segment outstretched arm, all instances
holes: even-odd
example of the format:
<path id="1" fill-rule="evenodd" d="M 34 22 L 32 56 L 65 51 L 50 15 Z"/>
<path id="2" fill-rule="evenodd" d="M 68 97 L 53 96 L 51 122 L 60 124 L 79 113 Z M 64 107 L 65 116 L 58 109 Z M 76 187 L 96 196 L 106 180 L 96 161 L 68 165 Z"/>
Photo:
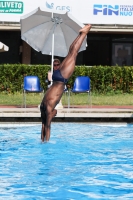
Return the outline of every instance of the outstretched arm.
<path id="1" fill-rule="evenodd" d="M 46 114 L 46 123 L 44 129 L 44 133 L 45 135 L 42 139 L 42 141 L 47 140 L 45 141 L 49 141 L 50 137 L 50 133 L 51 123 L 52 119 L 56 116 L 57 112 L 58 111 L 54 109 L 53 111 Z"/>
<path id="2" fill-rule="evenodd" d="M 44 141 L 45 135 L 45 124 L 42 123 L 41 136 L 41 140 Z"/>

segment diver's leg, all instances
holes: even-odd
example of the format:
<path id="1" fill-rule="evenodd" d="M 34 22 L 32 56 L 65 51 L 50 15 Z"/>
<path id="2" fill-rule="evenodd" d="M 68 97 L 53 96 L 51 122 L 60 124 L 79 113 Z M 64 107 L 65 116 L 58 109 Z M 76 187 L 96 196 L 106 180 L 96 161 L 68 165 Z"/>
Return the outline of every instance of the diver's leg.
<path id="1" fill-rule="evenodd" d="M 69 49 L 68 55 L 67 56 L 63 61 L 61 64 L 60 70 L 63 77 L 66 79 L 70 78 L 70 77 L 72 74 L 74 70 L 77 56 L 79 50 L 87 34 L 91 28 L 91 25 L 87 25 L 83 27 L 79 32 L 79 33 L 78 37 L 74 40 Z"/>

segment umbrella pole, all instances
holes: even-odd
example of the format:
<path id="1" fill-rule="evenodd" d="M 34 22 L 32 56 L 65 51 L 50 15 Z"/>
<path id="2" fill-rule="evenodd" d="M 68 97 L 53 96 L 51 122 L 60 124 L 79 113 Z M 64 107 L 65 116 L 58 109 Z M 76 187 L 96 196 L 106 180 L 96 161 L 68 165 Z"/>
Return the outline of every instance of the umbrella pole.
<path id="1" fill-rule="evenodd" d="M 54 32 L 53 30 L 52 41 L 52 59 L 51 63 L 52 61 L 51 66 L 51 75 L 53 75 L 53 69 L 54 55 Z M 53 81 L 52 79 L 51 84 L 52 86 Z"/>
<path id="2" fill-rule="evenodd" d="M 54 55 L 54 32 L 57 25 L 55 22 L 54 24 L 52 38 L 52 57 L 51 70 L 51 75 L 53 75 L 53 69 Z M 63 107 L 61 99 L 60 101 L 56 106 L 55 108 L 58 109 L 62 109 Z M 51 82 L 51 86 L 53 83 L 53 79 Z M 52 19 L 53 17 L 53 12 L 52 14 Z"/>
<path id="3" fill-rule="evenodd" d="M 53 69 L 54 55 L 54 31 L 56 27 L 56 24 L 54 24 L 53 32 L 52 39 L 52 59 L 51 70 L 51 74 L 53 74 Z M 58 109 L 62 109 L 63 107 L 62 102 L 62 98 L 55 108 Z M 52 79 L 51 84 L 52 86 L 53 81 Z"/>
<path id="4" fill-rule="evenodd" d="M 52 37 L 52 57 L 51 70 L 51 77 L 53 74 L 53 69 L 54 55 L 54 33 L 56 26 L 56 24 L 54 24 L 53 32 Z M 51 84 L 52 86 L 53 81 L 52 79 Z"/>

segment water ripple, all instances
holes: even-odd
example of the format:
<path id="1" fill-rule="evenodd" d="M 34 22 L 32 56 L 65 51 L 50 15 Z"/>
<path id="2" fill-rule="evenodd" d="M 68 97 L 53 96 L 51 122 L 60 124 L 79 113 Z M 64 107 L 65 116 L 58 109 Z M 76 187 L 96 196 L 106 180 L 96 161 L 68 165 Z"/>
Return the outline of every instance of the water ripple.
<path id="1" fill-rule="evenodd" d="M 40 133 L 41 125 L 24 125 L 10 126 L 6 127 L 3 125 L 0 126 L 0 187 L 0 199 L 21 200 L 43 199 L 50 200 L 66 200 L 70 199 L 74 200 L 79 199 L 90 200 L 99 199 L 120 200 L 133 199 L 133 125 L 127 125 L 122 126 L 112 125 L 100 125 L 96 124 L 92 125 L 86 123 L 82 124 L 66 123 L 52 123 L 51 132 L 51 138 L 50 142 L 44 144 L 40 142 Z"/>

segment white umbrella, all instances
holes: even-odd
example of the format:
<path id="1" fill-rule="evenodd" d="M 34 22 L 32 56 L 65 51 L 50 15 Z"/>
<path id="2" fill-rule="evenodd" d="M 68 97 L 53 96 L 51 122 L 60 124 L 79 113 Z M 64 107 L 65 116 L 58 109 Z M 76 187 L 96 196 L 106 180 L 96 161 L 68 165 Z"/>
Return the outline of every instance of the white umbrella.
<path id="1" fill-rule="evenodd" d="M 1 42 L 0 43 L 0 52 L 4 52 L 9 50 L 9 47 L 4 44 Z"/>
<path id="2" fill-rule="evenodd" d="M 42 52 L 42 54 L 52 55 L 52 66 L 51 71 L 53 74 L 53 59 L 54 55 L 57 56 L 65 57 L 69 51 L 69 47 L 73 41 L 78 35 L 80 30 L 84 25 L 77 20 L 69 13 L 63 12 L 59 12 L 52 10 L 52 12 L 48 10 L 45 10 L 41 8 L 37 8 L 37 9 L 30 13 L 21 17 L 20 21 L 21 25 L 21 38 L 25 41 L 34 49 L 40 52 Z M 82 51 L 86 49 L 86 39 L 85 39 L 79 51 Z"/>

